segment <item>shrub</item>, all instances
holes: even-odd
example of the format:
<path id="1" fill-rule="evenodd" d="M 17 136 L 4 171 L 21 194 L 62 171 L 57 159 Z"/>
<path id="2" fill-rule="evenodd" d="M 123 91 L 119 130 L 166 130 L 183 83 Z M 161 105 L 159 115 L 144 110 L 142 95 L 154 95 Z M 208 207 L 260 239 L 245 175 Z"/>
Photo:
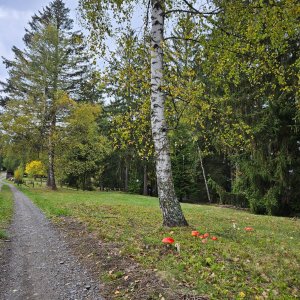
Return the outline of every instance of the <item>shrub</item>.
<path id="1" fill-rule="evenodd" d="M 14 179 L 15 183 L 20 184 L 23 182 L 24 170 L 22 166 L 19 166 L 14 172 Z"/>

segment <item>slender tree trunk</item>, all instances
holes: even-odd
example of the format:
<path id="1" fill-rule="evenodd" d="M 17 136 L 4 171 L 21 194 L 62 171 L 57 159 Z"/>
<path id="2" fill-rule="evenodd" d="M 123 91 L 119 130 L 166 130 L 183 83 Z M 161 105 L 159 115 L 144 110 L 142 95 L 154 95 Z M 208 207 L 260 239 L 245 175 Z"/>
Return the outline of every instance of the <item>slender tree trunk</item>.
<path id="1" fill-rule="evenodd" d="M 147 165 L 145 160 L 143 170 L 144 175 L 143 173 L 144 177 L 143 175 L 143 195 L 147 196 L 148 194 L 148 184 L 147 169 Z"/>
<path id="2" fill-rule="evenodd" d="M 57 189 L 55 180 L 54 165 L 54 152 L 53 148 L 49 148 L 48 156 L 49 162 L 48 178 L 47 185 L 49 187 L 53 190 L 55 190 Z"/>
<path id="3" fill-rule="evenodd" d="M 57 41 L 55 44 L 55 60 L 54 67 L 55 69 L 53 79 L 54 77 L 53 86 L 53 90 L 51 94 L 52 106 L 51 104 L 50 111 L 51 120 L 48 141 L 48 155 L 49 165 L 47 185 L 49 187 L 53 190 L 57 189 L 55 178 L 55 168 L 54 164 L 55 156 L 55 143 L 53 139 L 56 127 L 56 114 L 57 112 L 55 108 L 56 103 L 57 99 L 58 84 L 59 64 L 59 51 L 58 47 L 59 41 L 59 26 L 57 23 Z"/>
<path id="4" fill-rule="evenodd" d="M 48 140 L 48 156 L 49 166 L 48 173 L 47 186 L 51 188 L 52 190 L 56 190 L 57 188 L 55 180 L 54 162 L 55 154 L 55 153 L 53 137 L 55 126 L 55 120 L 52 120 L 50 127 L 50 130 Z"/>
<path id="5" fill-rule="evenodd" d="M 171 169 L 171 162 L 169 150 L 169 144 L 167 134 L 167 128 L 164 113 L 165 96 L 162 90 L 163 80 L 163 61 L 164 21 L 164 0 L 151 0 L 152 13 L 151 18 L 152 21 L 151 36 L 152 41 L 151 46 L 151 119 L 152 133 L 154 142 L 156 158 L 156 171 L 158 190 L 158 194 L 163 217 L 163 225 L 168 227 L 181 226 L 186 226 L 188 225 L 183 214 L 180 204 L 175 193 Z"/>
<path id="6" fill-rule="evenodd" d="M 129 182 L 128 175 L 129 169 L 127 160 L 126 159 L 125 166 L 125 184 L 124 188 L 127 193 L 128 190 L 128 180 Z"/>
<path id="7" fill-rule="evenodd" d="M 205 168 L 204 168 L 202 156 L 200 148 L 198 146 L 198 151 L 199 155 L 200 163 L 202 171 L 203 179 L 204 177 L 205 186 L 206 190 L 209 203 L 213 202 L 211 200 L 211 199 L 208 185 L 205 171 Z"/>

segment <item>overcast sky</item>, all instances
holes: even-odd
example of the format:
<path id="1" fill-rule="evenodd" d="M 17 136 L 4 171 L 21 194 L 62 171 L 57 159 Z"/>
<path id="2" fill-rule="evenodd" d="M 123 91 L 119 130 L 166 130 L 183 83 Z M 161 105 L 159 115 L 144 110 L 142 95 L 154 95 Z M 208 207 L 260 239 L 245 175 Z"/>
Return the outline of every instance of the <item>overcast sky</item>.
<path id="1" fill-rule="evenodd" d="M 25 29 L 30 21 L 32 16 L 51 2 L 51 0 L 0 0 L 0 57 L 13 58 L 13 55 L 11 49 L 14 45 L 20 48 L 23 48 L 23 43 L 22 39 L 25 33 Z M 64 0 L 66 6 L 71 10 L 70 15 L 75 21 L 74 25 L 79 24 L 76 20 L 76 11 L 78 0 Z M 5 67 L 3 64 L 1 58 L 0 65 L 0 79 L 1 81 L 5 79 L 7 75 Z"/>

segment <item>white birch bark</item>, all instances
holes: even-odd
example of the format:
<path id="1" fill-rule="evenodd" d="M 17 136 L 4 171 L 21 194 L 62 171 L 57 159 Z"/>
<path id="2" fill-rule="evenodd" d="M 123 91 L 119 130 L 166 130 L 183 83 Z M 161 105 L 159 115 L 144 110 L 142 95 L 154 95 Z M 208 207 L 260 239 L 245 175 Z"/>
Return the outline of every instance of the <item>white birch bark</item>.
<path id="1" fill-rule="evenodd" d="M 158 188 L 158 194 L 163 217 L 163 225 L 168 227 L 181 226 L 186 226 L 187 223 L 182 212 L 180 204 L 175 194 L 171 169 L 171 163 L 167 133 L 167 127 L 164 114 L 165 97 L 162 90 L 163 80 L 163 62 L 164 18 L 164 0 L 151 0 L 151 6 L 152 10 L 151 19 L 152 23 L 151 34 L 152 41 L 151 48 L 151 119 L 152 133 L 154 142 L 156 158 L 156 172 Z"/>

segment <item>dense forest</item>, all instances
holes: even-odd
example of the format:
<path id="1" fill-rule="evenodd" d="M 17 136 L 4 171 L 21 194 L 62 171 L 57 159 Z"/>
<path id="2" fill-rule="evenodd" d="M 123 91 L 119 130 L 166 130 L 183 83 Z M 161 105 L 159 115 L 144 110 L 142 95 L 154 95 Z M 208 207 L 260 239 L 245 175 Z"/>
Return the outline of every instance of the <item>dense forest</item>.
<path id="1" fill-rule="evenodd" d="M 300 213 L 300 106 L 299 98 L 300 64 L 300 4 L 298 0 L 211 0 L 204 4 L 200 1 L 164 1 L 160 0 L 144 1 L 113 1 L 79 0 L 79 10 L 84 28 L 83 32 L 73 31 L 73 20 L 69 18 L 69 10 L 62 0 L 55 0 L 31 18 L 24 35 L 24 50 L 13 46 L 14 59 L 2 59 L 9 73 L 6 82 L 1 82 L 0 149 L 0 168 L 13 172 L 21 180 L 25 173 L 30 173 L 30 162 L 40 162 L 36 175 L 46 175 L 48 187 L 55 190 L 60 185 L 86 190 L 114 190 L 160 197 L 165 225 L 186 225 L 178 202 L 207 202 L 249 208 L 253 213 L 279 215 L 294 215 Z M 137 5 L 145 12 L 140 21 L 142 30 L 134 29 L 132 19 Z M 178 207 L 171 218 L 166 216 Z M 113 39 L 116 43 L 110 48 Z"/>

